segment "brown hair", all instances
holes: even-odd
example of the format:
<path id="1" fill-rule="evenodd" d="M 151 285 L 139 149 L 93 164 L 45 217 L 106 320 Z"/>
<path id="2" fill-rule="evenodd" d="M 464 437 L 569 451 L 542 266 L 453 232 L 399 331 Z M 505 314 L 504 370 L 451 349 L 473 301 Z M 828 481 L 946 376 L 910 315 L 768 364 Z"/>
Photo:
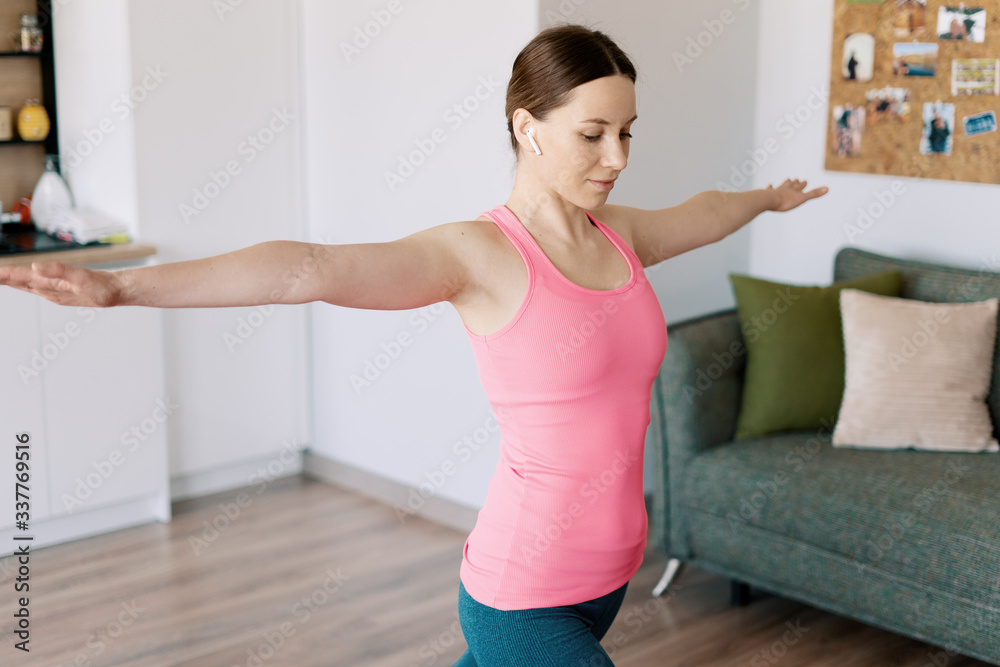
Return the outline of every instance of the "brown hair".
<path id="1" fill-rule="evenodd" d="M 593 80 L 614 74 L 625 74 L 635 83 L 637 76 L 636 69 L 628 57 L 609 36 L 600 31 L 575 24 L 564 24 L 542 30 L 525 46 L 514 60 L 511 77 L 508 84 L 505 110 L 512 148 L 517 155 L 519 145 L 514 135 L 512 117 L 517 108 L 524 108 L 540 121 L 545 121 L 550 112 L 565 104 L 575 87 Z"/>

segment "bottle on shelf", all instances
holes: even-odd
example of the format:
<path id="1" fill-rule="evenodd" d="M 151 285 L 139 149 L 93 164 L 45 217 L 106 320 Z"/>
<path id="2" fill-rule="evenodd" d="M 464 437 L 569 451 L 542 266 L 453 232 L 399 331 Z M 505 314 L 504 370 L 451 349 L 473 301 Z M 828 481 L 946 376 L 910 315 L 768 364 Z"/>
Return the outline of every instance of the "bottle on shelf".
<path id="1" fill-rule="evenodd" d="M 56 163 L 58 156 L 51 154 L 46 154 L 45 170 L 36 185 L 34 189 L 31 201 L 31 218 L 37 227 L 47 232 L 54 228 L 54 223 L 60 210 L 76 208 L 74 202 L 70 188 L 59 172 Z"/>
<path id="2" fill-rule="evenodd" d="M 43 41 L 43 33 L 38 24 L 38 18 L 36 14 L 28 13 L 21 14 L 21 51 L 36 53 L 42 51 Z"/>

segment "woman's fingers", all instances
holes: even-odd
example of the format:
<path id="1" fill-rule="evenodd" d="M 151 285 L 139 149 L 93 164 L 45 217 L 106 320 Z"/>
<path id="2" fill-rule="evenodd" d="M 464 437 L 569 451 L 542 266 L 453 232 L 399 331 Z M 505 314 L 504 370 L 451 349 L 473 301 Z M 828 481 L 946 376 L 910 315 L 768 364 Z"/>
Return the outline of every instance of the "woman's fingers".
<path id="1" fill-rule="evenodd" d="M 78 300 L 78 296 L 83 292 L 87 271 L 83 268 L 56 262 L 39 263 L 35 262 L 30 266 L 0 267 L 0 285 L 4 285 L 40 296 L 48 300 L 61 304 Z"/>
<path id="2" fill-rule="evenodd" d="M 37 263 L 32 263 L 32 269 L 43 279 L 42 287 L 54 291 L 61 291 L 78 292 L 78 285 L 84 277 L 85 271 L 79 267 L 56 262 Z"/>
<path id="3" fill-rule="evenodd" d="M 0 267 L 0 283 L 14 287 L 23 286 L 29 286 L 33 282 L 37 283 L 44 278 L 37 274 L 31 267 L 25 266 L 13 266 L 9 267 Z"/>
<path id="4" fill-rule="evenodd" d="M 66 273 L 66 265 L 55 263 L 46 263 L 42 264 L 36 262 L 31 265 L 30 270 L 31 272 L 27 279 L 30 286 L 39 291 L 59 292 L 72 289 L 72 285 L 65 279 Z"/>

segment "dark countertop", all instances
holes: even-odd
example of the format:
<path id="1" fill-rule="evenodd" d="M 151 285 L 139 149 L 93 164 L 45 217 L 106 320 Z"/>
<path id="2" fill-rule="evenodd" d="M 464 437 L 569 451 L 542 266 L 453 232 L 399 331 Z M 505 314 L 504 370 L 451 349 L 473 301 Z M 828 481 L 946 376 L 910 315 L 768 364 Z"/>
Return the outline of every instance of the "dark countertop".
<path id="1" fill-rule="evenodd" d="M 53 261 L 76 265 L 112 263 L 150 256 L 156 254 L 156 247 L 131 243 L 110 244 L 105 242 L 96 242 L 85 245 L 56 238 L 30 225 L 23 225 L 19 223 L 6 223 L 1 226 L 2 232 L 0 239 L 0 266 L 19 265 L 28 265 L 33 262 L 44 262 Z"/>

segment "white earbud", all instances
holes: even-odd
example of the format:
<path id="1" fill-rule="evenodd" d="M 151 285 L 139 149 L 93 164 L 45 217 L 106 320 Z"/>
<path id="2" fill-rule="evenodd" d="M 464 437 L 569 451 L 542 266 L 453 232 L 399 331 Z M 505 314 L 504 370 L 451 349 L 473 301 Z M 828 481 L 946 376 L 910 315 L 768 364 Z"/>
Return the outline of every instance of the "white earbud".
<path id="1" fill-rule="evenodd" d="M 529 128 L 526 132 L 527 137 L 530 143 L 534 149 L 537 155 L 541 155 L 541 151 L 537 143 L 532 135 L 533 131 L 533 128 Z"/>

